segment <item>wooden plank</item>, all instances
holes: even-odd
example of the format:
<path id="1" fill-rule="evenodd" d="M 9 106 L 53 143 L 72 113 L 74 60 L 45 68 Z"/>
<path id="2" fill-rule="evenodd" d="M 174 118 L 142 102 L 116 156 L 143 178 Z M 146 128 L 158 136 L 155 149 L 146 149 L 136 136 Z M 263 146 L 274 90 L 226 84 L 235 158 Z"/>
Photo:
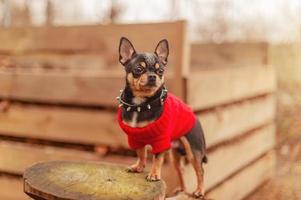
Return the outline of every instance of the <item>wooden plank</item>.
<path id="1" fill-rule="evenodd" d="M 266 180 L 271 177 L 273 171 L 275 159 L 273 154 L 268 154 L 268 155 L 259 160 L 222 184 L 222 185 L 213 190 L 207 194 L 210 198 L 217 199 L 233 199 L 231 200 L 241 199 L 246 196 L 262 183 Z M 23 185 L 21 179 L 13 179 L 4 177 L 0 177 L 0 199 L 12 200 L 29 199 L 23 192 Z M 13 192 L 11 191 L 13 187 Z"/>
<path id="2" fill-rule="evenodd" d="M 32 200 L 28 196 L 23 193 L 23 184 L 22 179 L 0 176 L 0 199 L 7 200 Z"/>
<path id="3" fill-rule="evenodd" d="M 94 161 L 99 159 L 99 155 L 90 152 L 56 147 L 49 147 L 45 146 L 37 145 L 24 144 L 15 142 L 8 142 L 0 141 L 0 149 L 1 153 L 0 164 L 0 171 L 12 173 L 17 174 L 22 174 L 26 168 L 38 162 L 57 160 L 90 160 Z"/>
<path id="4" fill-rule="evenodd" d="M 167 38 L 173 43 L 178 41 L 178 31 L 182 28 L 185 23 L 184 21 L 177 21 L 175 22 L 140 24 L 114 24 L 106 25 L 84 26 L 52 27 L 33 27 L 11 28 L 0 28 L 0 40 L 1 44 L 0 51 L 13 52 L 28 52 L 48 50 L 49 51 L 87 51 L 104 50 L 112 52 L 116 51 L 118 47 L 118 43 L 121 36 L 125 36 L 130 38 L 138 49 L 142 51 L 149 49 L 153 50 L 160 39 Z M 140 34 L 142 30 L 144 34 Z M 144 39 L 148 37 L 148 41 Z"/>
<path id="5" fill-rule="evenodd" d="M 207 69 L 205 68 L 211 69 L 215 67 L 223 68 L 228 67 L 237 67 L 254 66 L 258 66 L 266 63 L 267 55 L 267 43 L 233 43 L 211 44 L 206 43 L 204 44 L 191 44 L 191 59 L 190 63 L 192 71 L 196 71 L 200 69 Z"/>
<path id="6" fill-rule="evenodd" d="M 13 55 L 32 54 L 44 52 L 78 53 L 97 52 L 102 59 L 104 64 L 110 69 L 115 68 L 122 72 L 122 68 L 119 63 L 118 49 L 119 41 L 122 36 L 128 37 L 132 42 L 138 52 L 153 52 L 158 42 L 165 38 L 169 41 L 171 50 L 169 60 L 170 72 L 175 67 L 180 66 L 185 56 L 182 55 L 183 45 L 185 34 L 181 34 L 187 30 L 183 30 L 186 28 L 185 21 L 175 21 L 177 22 L 161 23 L 139 24 L 114 24 L 108 25 L 86 26 L 54 27 L 33 27 L 11 28 L 0 28 L 0 44 L 1 42 L 0 52 Z"/>
<path id="7" fill-rule="evenodd" d="M 205 178 L 206 188 L 209 189 L 225 179 L 225 178 L 273 147 L 274 143 L 274 126 L 268 126 L 259 130 L 240 141 L 226 145 L 209 154 L 209 164 L 205 166 Z M 113 156 L 100 157 L 90 153 L 65 149 L 54 147 L 45 147 L 37 145 L 33 146 L 12 142 L 2 142 L 0 145 L 0 151 L 5 153 L 0 158 L 0 171 L 22 174 L 25 168 L 37 162 L 53 160 L 98 160 L 128 165 L 134 163 L 135 159 L 134 158 Z M 173 168 L 170 164 L 165 164 L 163 170 L 163 177 L 166 181 L 168 186 L 168 194 L 171 194 L 174 188 L 178 186 L 178 182 L 175 178 L 176 174 Z M 185 179 L 189 192 L 196 188 L 196 183 L 195 174 L 192 167 L 189 165 L 185 167 Z M 150 167 L 150 162 L 148 168 Z"/>
<path id="8" fill-rule="evenodd" d="M 229 144 L 212 152 L 208 155 L 209 159 L 209 164 L 205 166 L 205 178 L 206 188 L 209 189 L 225 179 L 225 178 L 273 147 L 274 143 L 274 126 L 269 126 L 255 132 L 241 141 L 237 141 Z M 90 153 L 54 147 L 46 147 L 29 145 L 12 142 L 2 142 L 0 145 L 0 151 L 4 153 L 0 158 L 0 171 L 10 172 L 11 173 L 22 174 L 25 168 L 37 162 L 53 160 L 97 160 L 128 165 L 134 163 L 135 158 L 125 157 L 108 156 L 102 157 L 98 157 L 94 154 Z M 177 178 L 174 177 L 176 173 L 172 166 L 166 164 L 163 169 L 163 177 L 166 181 L 168 185 L 168 194 L 178 185 Z M 194 169 L 189 165 L 185 167 L 185 177 L 189 192 L 196 188 L 196 183 Z M 150 165 L 149 163 L 148 168 L 149 170 Z"/>
<path id="9" fill-rule="evenodd" d="M 37 102 L 58 103 L 78 104 L 101 105 L 116 105 L 115 97 L 118 95 L 118 91 L 124 86 L 124 79 L 117 75 L 93 74 L 83 74 L 41 73 L 12 73 L 0 72 L 0 97 L 7 99 L 17 99 Z"/>
<path id="10" fill-rule="evenodd" d="M 270 150 L 274 147 L 275 143 L 275 128 L 272 124 L 268 126 L 263 128 L 255 131 L 249 136 L 240 140 L 228 144 L 217 149 L 208 155 L 209 160 L 208 164 L 204 166 L 205 172 L 205 186 L 207 190 L 226 179 L 230 175 L 257 158 L 261 155 Z M 196 186 L 195 174 L 193 169 L 190 165 L 185 168 L 185 181 L 187 185 L 189 190 L 192 191 Z"/>
<path id="11" fill-rule="evenodd" d="M 116 106 L 115 97 L 117 91 L 124 86 L 124 79 L 122 75 L 111 73 L 102 74 L 80 73 L 25 73 L 17 72 L 13 73 L 5 72 L 0 72 L 0 98 L 15 99 L 44 102 L 74 104 L 81 105 L 86 104 L 90 105 L 111 106 Z M 206 70 L 202 72 L 192 74 L 188 79 L 188 99 L 188 103 L 196 110 L 202 109 L 237 100 L 275 91 L 276 84 L 273 68 L 265 68 L 259 67 L 249 68 L 245 68 L 240 68 L 213 70 Z M 167 85 L 171 91 L 174 91 L 173 81 L 167 76 Z"/>
<path id="12" fill-rule="evenodd" d="M 217 69 L 198 71 L 200 72 L 191 74 L 187 81 L 187 96 L 188 94 L 187 100 L 190 105 L 196 110 L 206 109 L 220 104 L 226 104 L 234 101 L 238 101 L 247 98 L 253 97 L 264 94 L 274 92 L 276 87 L 276 80 L 273 68 L 271 67 L 242 67 L 240 68 L 233 68 Z"/>
<path id="13" fill-rule="evenodd" d="M 173 76 L 174 80 L 173 85 L 173 91 L 175 95 L 179 97 L 186 102 L 187 101 L 185 92 L 186 90 L 185 78 L 189 76 L 189 62 L 190 56 L 189 58 L 190 52 L 190 47 L 188 42 L 187 29 L 187 23 L 183 23 L 183 28 L 181 28 L 178 32 L 178 36 L 179 40 L 173 48 L 169 48 L 172 54 L 175 48 L 176 49 L 180 51 L 181 53 L 180 52 L 176 58 L 175 56 L 175 62 L 173 68 Z M 169 66 L 172 66 L 172 63 L 169 63 Z"/>
<path id="14" fill-rule="evenodd" d="M 12 69 L 20 71 L 23 69 L 28 72 L 41 71 L 49 72 L 50 71 L 56 71 L 64 73 L 71 71 L 85 72 L 87 71 L 102 72 L 107 71 L 112 72 L 121 72 L 124 68 L 113 59 L 117 59 L 114 56 L 110 62 L 106 58 L 98 52 L 77 53 L 67 54 L 47 52 L 38 52 L 34 54 L 8 55 L 0 55 L 0 61 L 1 69 Z"/>
<path id="15" fill-rule="evenodd" d="M 269 95 L 263 97 L 241 102 L 236 104 L 231 104 L 227 106 L 214 109 L 203 113 L 197 114 L 202 124 L 204 131 L 206 139 L 207 145 L 209 147 L 225 140 L 228 140 L 245 132 L 248 130 L 251 130 L 262 125 L 273 121 L 275 117 L 276 108 L 275 103 L 275 98 L 273 95 Z"/>
<path id="16" fill-rule="evenodd" d="M 6 112 L 0 112 L 0 133 L 4 135 L 34 138 L 65 142 L 69 142 L 87 144 L 99 144 L 108 145 L 112 147 L 127 147 L 127 140 L 125 135 L 118 127 L 116 113 L 102 110 L 92 110 L 73 108 L 66 108 L 51 106 L 40 106 L 17 104 L 12 104 Z"/>
<path id="17" fill-rule="evenodd" d="M 9 99 L 15 99 L 24 101 L 28 101 L 48 103 L 61 103 L 75 105 L 83 105 L 102 106 L 117 107 L 116 95 L 119 95 L 119 90 L 125 87 L 124 76 L 118 73 L 117 74 L 108 72 L 109 73 L 84 73 L 80 72 L 76 73 L 61 73 L 53 72 L 43 73 L 35 72 L 37 73 L 15 72 L 0 72 L 0 98 Z M 172 82 L 168 76 L 167 79 L 167 85 L 173 92 Z"/>
<path id="18" fill-rule="evenodd" d="M 284 83 L 288 84 L 289 83 L 294 84 L 298 83 L 299 85 L 301 82 L 301 58 L 300 54 L 301 50 L 301 44 L 299 41 L 299 43 L 277 44 L 269 45 L 269 48 L 268 61 L 270 65 L 274 66 L 277 72 L 277 77 L 280 82 L 280 83 L 285 84 Z"/>
<path id="19" fill-rule="evenodd" d="M 226 181 L 221 185 L 217 188 L 209 193 L 208 196 L 213 199 L 224 199 L 239 200 L 245 197 L 253 191 L 265 181 L 272 177 L 274 170 L 275 162 L 275 158 L 273 152 L 262 158 L 233 177 Z"/>
<path id="20" fill-rule="evenodd" d="M 122 147 L 127 148 L 127 140 L 125 135 L 118 127 L 116 119 L 116 113 L 102 110 L 92 110 L 73 108 L 67 108 L 51 106 L 40 106 L 12 103 L 6 112 L 0 112 L 0 134 L 10 136 L 36 138 L 40 139 L 87 144 L 101 144 L 113 147 Z M 275 112 L 274 100 L 274 96 L 269 96 L 231 105 L 207 112 L 199 114 L 199 117 L 204 129 L 208 147 L 222 141 L 238 135 L 273 120 Z"/>

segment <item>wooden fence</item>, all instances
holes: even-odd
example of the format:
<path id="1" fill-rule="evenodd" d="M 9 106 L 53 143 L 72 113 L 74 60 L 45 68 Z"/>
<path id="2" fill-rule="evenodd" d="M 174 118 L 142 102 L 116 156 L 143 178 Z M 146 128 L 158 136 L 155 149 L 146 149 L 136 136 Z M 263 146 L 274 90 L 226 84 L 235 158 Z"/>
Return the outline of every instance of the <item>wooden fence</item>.
<path id="1" fill-rule="evenodd" d="M 186 22 L 181 21 L 172 23 L 70 27 L 42 28 L 18 28 L 0 29 L 0 98 L 3 106 L 0 112 L 0 191 L 0 198 L 9 200 L 26 199 L 22 191 L 21 177 L 25 168 L 37 162 L 53 160 L 96 160 L 127 164 L 133 163 L 134 159 L 128 149 L 125 136 L 116 124 L 116 106 L 115 97 L 123 86 L 124 79 L 122 69 L 118 62 L 117 48 L 120 36 L 128 36 L 138 51 L 152 51 L 159 40 L 166 37 L 169 41 L 171 50 L 167 78 L 167 82 L 169 89 L 190 104 L 203 124 L 208 146 L 209 162 L 205 170 L 206 188 L 208 196 L 217 199 L 242 199 L 270 177 L 273 170 L 274 157 L 273 153 L 275 128 L 274 124 L 275 108 L 274 94 L 276 83 L 273 67 L 267 65 L 267 44 L 261 43 L 223 44 L 219 45 L 207 44 L 188 44 L 186 34 Z M 167 182 L 169 193 L 177 183 L 175 173 L 167 162 L 164 166 L 164 177 Z M 195 186 L 194 172 L 190 166 L 185 166 L 185 176 L 190 192 Z"/>

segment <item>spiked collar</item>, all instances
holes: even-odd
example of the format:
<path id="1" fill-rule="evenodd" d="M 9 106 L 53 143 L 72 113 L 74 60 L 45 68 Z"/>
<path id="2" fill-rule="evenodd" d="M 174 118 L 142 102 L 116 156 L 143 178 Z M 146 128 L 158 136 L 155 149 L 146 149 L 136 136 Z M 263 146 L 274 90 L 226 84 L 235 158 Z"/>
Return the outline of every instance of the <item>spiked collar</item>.
<path id="1" fill-rule="evenodd" d="M 155 107 L 158 106 L 162 106 L 167 96 L 168 91 L 164 86 L 159 97 L 149 102 L 145 102 L 137 105 L 126 102 L 122 99 L 124 92 L 123 90 L 120 90 L 120 95 L 117 97 L 116 98 L 119 103 L 119 107 L 123 107 L 127 112 L 141 112 L 150 110 Z"/>

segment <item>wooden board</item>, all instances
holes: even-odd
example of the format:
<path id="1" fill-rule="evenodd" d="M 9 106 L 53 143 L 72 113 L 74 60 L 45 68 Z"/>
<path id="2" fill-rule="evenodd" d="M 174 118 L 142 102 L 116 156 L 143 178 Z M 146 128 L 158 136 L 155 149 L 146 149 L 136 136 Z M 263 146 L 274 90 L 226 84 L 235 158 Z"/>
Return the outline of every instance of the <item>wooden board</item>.
<path id="1" fill-rule="evenodd" d="M 211 44 L 206 43 L 204 44 L 191 44 L 191 58 L 190 63 L 192 71 L 196 71 L 200 69 L 211 69 L 215 67 L 221 68 L 230 67 L 261 66 L 259 65 L 267 64 L 267 52 L 268 44 L 264 43 L 233 43 Z"/>
<path id="2" fill-rule="evenodd" d="M 98 53 L 107 69 L 122 72 L 123 70 L 119 63 L 118 49 L 119 41 L 122 36 L 128 37 L 134 45 L 137 52 L 154 52 L 156 46 L 160 40 L 165 39 L 169 41 L 170 50 L 169 59 L 169 72 L 173 71 L 175 76 L 174 89 L 175 94 L 184 99 L 183 82 L 183 77 L 188 70 L 188 45 L 186 35 L 186 21 L 176 21 L 178 22 L 143 24 L 119 24 L 109 25 L 87 26 L 59 27 L 39 27 L 5 28 L 0 28 L 0 43 L 2 44 L 0 48 L 0 54 L 16 55 L 50 53 L 72 54 L 79 53 Z"/>
<path id="3" fill-rule="evenodd" d="M 221 104 L 225 104 L 260 95 L 268 93 L 274 92 L 276 88 L 276 80 L 273 68 L 271 67 L 243 67 L 239 68 L 231 68 L 217 69 L 198 71 L 200 72 L 191 74 L 187 81 L 187 101 L 195 110 L 199 110 L 216 106 Z"/>
<path id="4" fill-rule="evenodd" d="M 300 54 L 301 50 L 301 44 L 299 41 L 299 43 L 277 44 L 269 45 L 269 51 L 268 60 L 269 64 L 273 66 L 277 69 L 277 77 L 280 82 L 281 83 L 292 84 L 301 83 L 301 58 Z"/>
<path id="5" fill-rule="evenodd" d="M 253 133 L 249 136 L 240 141 L 239 140 L 217 149 L 209 154 L 209 164 L 205 166 L 205 172 L 206 188 L 208 189 L 212 187 L 225 179 L 225 178 L 273 147 L 274 143 L 274 126 L 267 126 Z M 4 156 L 0 156 L 0 171 L 10 172 L 21 175 L 25 168 L 28 167 L 37 162 L 53 160 L 97 160 L 128 165 L 134 163 L 136 159 L 129 157 L 113 156 L 97 157 L 95 154 L 53 147 L 32 146 L 24 144 L 9 142 L 0 143 L 0 149 Z M 168 194 L 178 185 L 176 173 L 171 165 L 165 165 L 163 169 L 163 177 L 166 181 L 168 186 Z M 195 187 L 196 181 L 194 171 L 191 166 L 185 166 L 185 172 L 186 180 L 189 191 L 192 191 Z M 149 169 L 150 164 L 148 166 Z"/>
<path id="6" fill-rule="evenodd" d="M 26 168 L 38 162 L 46 161 L 59 160 L 98 160 L 101 155 L 99 155 L 92 153 L 83 151 L 54 147 L 35 145 L 25 144 L 13 142 L 6 142 L 0 141 L 0 150 L 1 154 L 0 163 L 0 171 L 2 171 L 17 174 L 22 174 Z"/>
<path id="7" fill-rule="evenodd" d="M 257 158 L 261 155 L 270 150 L 274 147 L 275 143 L 275 128 L 273 125 L 269 125 L 252 133 L 247 137 L 229 144 L 222 146 L 214 151 L 207 156 L 209 161 L 207 165 L 205 165 L 205 186 L 207 190 L 224 180 L 230 175 Z M 195 174 L 193 169 L 190 165 L 185 170 L 185 177 L 186 183 L 190 191 L 194 189 L 196 186 Z"/>
<path id="8" fill-rule="evenodd" d="M 15 178 L 3 176 L 0 176 L 0 199 L 5 200 L 32 200 L 28 196 L 23 193 L 23 186 L 22 179 Z"/>
<path id="9" fill-rule="evenodd" d="M 225 182 L 217 188 L 209 193 L 208 196 L 213 199 L 224 199 L 239 200 L 244 198 L 258 187 L 267 180 L 272 177 L 274 171 L 275 163 L 275 158 L 273 152 L 268 154 L 253 164 L 249 166 Z"/>
<path id="10" fill-rule="evenodd" d="M 210 111 L 198 114 L 199 119 L 203 127 L 206 139 L 207 145 L 209 147 L 225 140 L 229 140 L 234 137 L 267 123 L 273 121 L 275 117 L 276 108 L 275 103 L 275 98 L 273 95 L 269 95 L 258 98 L 241 102 L 236 104 L 231 104 L 227 106 L 222 107 L 218 107 Z"/>
<path id="11" fill-rule="evenodd" d="M 82 105 L 116 106 L 115 98 L 118 93 L 119 89 L 124 87 L 124 79 L 121 75 L 109 73 L 104 74 L 62 73 L 18 73 L 0 72 L 0 98 L 25 100 L 30 101 L 50 103 L 60 103 Z M 240 68 L 212 70 L 205 70 L 201 72 L 192 74 L 188 79 L 187 94 L 187 102 L 196 110 L 204 109 L 210 107 L 259 95 L 275 91 L 276 84 L 273 68 L 253 67 L 246 67 Z M 167 85 L 170 90 L 175 91 L 172 83 L 177 80 L 168 80 L 167 76 Z"/>
<path id="12" fill-rule="evenodd" d="M 50 106 L 41 106 L 12 103 L 6 112 L 0 112 L 0 135 L 35 138 L 56 141 L 89 144 L 99 144 L 114 147 L 120 147 L 127 148 L 127 140 L 125 135 L 118 126 L 116 119 L 116 112 L 112 112 L 101 110 L 93 110 L 74 108 L 69 108 Z M 208 147 L 224 140 L 238 135 L 273 120 L 275 109 L 273 96 L 268 96 L 224 107 L 206 112 L 198 114 L 204 129 Z"/>
<path id="13" fill-rule="evenodd" d="M 125 83 L 124 76 L 119 73 L 113 73 L 109 72 L 105 73 L 96 73 L 92 72 L 84 73 L 80 72 L 76 73 L 62 73 L 54 72 L 42 73 L 38 72 L 34 73 L 18 72 L 0 72 L 0 98 L 9 99 L 14 99 L 18 100 L 48 103 L 60 103 L 74 105 L 106 106 L 117 108 L 118 105 L 116 99 L 119 94 L 119 90 L 125 88 Z M 169 77 L 166 77 L 167 87 L 172 91 L 176 91 L 172 86 L 172 82 Z"/>
<path id="14" fill-rule="evenodd" d="M 10 55 L 0 55 L 0 69 L 7 69 L 19 71 L 23 69 L 28 72 L 41 71 L 49 72 L 47 71 L 58 71 L 62 73 L 65 73 L 69 71 L 76 71 L 80 72 L 91 71 L 100 72 L 98 71 L 120 72 L 123 70 L 123 66 L 115 62 L 115 57 L 112 57 L 112 61 L 107 61 L 108 58 L 104 57 L 98 52 L 77 53 L 67 54 L 48 52 L 38 52 L 34 54 Z"/>
<path id="15" fill-rule="evenodd" d="M 105 56 L 107 60 L 112 60 L 114 57 L 114 64 L 118 62 L 118 51 L 119 39 L 123 36 L 128 37 L 133 43 L 137 51 L 149 51 L 153 52 L 157 44 L 160 40 L 165 38 L 169 40 L 172 52 L 170 56 L 171 67 L 175 65 L 174 60 L 182 53 L 178 46 L 182 41 L 181 34 L 186 25 L 184 21 L 176 21 L 178 22 L 162 23 L 138 24 L 116 24 L 108 25 L 86 26 L 54 27 L 33 27 L 11 28 L 0 28 L 0 44 L 1 42 L 0 52 L 3 52 L 13 54 L 26 54 L 40 52 L 57 52 L 68 53 L 101 51 L 99 53 Z M 140 34 L 142 30 L 144 34 Z"/>
<path id="16" fill-rule="evenodd" d="M 262 183 L 269 178 L 270 178 L 273 172 L 275 159 L 273 154 L 268 154 L 268 155 L 259 160 L 231 178 L 226 182 L 209 193 L 208 196 L 214 199 L 230 199 L 235 200 L 241 199 L 247 195 L 251 192 Z M 11 200 L 29 199 L 23 192 L 23 185 L 21 179 L 15 179 L 3 177 L 0 177 L 0 199 Z"/>
<path id="17" fill-rule="evenodd" d="M 6 112 L 0 112 L 0 133 L 4 135 L 20 137 L 44 139 L 45 140 L 96 145 L 99 144 L 117 148 L 122 147 L 127 147 L 127 140 L 125 134 L 122 132 L 117 123 L 117 117 L 116 112 L 112 112 L 101 110 L 93 110 L 73 108 L 66 108 L 51 106 L 41 106 L 17 104 L 12 104 Z"/>
<path id="18" fill-rule="evenodd" d="M 112 106 L 116 104 L 115 96 L 119 94 L 119 90 L 123 88 L 124 82 L 120 75 L 115 75 L 97 74 L 99 75 L 91 74 L 86 75 L 80 74 L 48 73 L 10 73 L 0 72 L 0 97 L 7 99 L 16 99 L 28 101 L 54 103 L 64 103 L 82 105 L 80 104 L 97 105 L 101 105 L 103 106 L 108 105 Z"/>

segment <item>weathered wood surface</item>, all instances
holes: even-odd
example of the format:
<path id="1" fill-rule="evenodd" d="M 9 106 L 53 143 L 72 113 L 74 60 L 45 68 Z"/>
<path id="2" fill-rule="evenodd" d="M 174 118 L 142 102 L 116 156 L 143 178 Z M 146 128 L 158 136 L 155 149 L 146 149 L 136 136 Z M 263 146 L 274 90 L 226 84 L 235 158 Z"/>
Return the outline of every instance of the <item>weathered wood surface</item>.
<path id="1" fill-rule="evenodd" d="M 46 69 L 61 68 L 74 68 L 73 64 L 76 61 L 75 67 L 79 65 L 84 68 L 94 71 L 106 71 L 123 72 L 123 67 L 119 64 L 118 47 L 119 39 L 123 36 L 128 37 L 132 42 L 138 52 L 153 52 L 158 42 L 165 38 L 169 41 L 171 52 L 169 58 L 169 69 L 166 74 L 173 74 L 176 81 L 174 83 L 174 93 L 178 96 L 184 98 L 183 83 L 184 81 L 183 76 L 187 74 L 189 61 L 188 56 L 189 47 L 187 42 L 186 33 L 186 21 L 177 21 L 168 23 L 134 24 L 124 24 L 89 26 L 63 27 L 47 27 L 5 28 L 7 29 L 0 28 L 0 55 L 3 54 L 5 59 L 1 65 L 11 68 L 31 66 L 40 66 Z M 54 60 L 68 57 L 68 61 L 64 63 Z M 89 56 L 93 57 L 90 65 L 89 60 Z M 96 53 L 99 58 L 94 58 Z M 97 85 L 98 89 L 102 85 Z M 142 30 L 144 34 L 140 34 Z"/>
<path id="2" fill-rule="evenodd" d="M 38 162 L 58 160 L 74 161 L 79 160 L 87 160 L 94 161 L 98 160 L 102 155 L 90 152 L 83 151 L 65 148 L 54 147 L 38 145 L 20 143 L 16 142 L 8 142 L 0 141 L 0 150 L 1 154 L 0 161 L 0 171 L 20 175 L 22 175 L 25 169 L 26 168 Z"/>
<path id="3" fill-rule="evenodd" d="M 30 200 L 31 198 L 24 194 L 23 189 L 22 179 L 20 178 L 14 178 L 6 176 L 0 176 L 0 199 L 3 200 Z"/>
<path id="4" fill-rule="evenodd" d="M 268 43 L 226 43 L 218 44 L 207 43 L 203 44 L 191 44 L 191 56 L 190 63 L 192 71 L 196 71 L 200 69 L 211 69 L 217 67 L 217 68 L 234 67 L 261 66 L 259 65 L 267 64 L 267 56 Z"/>
<path id="5" fill-rule="evenodd" d="M 87 144 L 100 144 L 118 148 L 121 147 L 127 147 L 127 140 L 125 135 L 118 126 L 117 121 L 116 112 L 112 112 L 101 110 L 97 110 L 48 106 L 42 106 L 18 104 L 12 103 L 6 112 L 0 112 L 0 134 L 5 135 L 20 137 L 35 138 L 53 141 Z"/>
<path id="6" fill-rule="evenodd" d="M 86 104 L 90 105 L 107 106 L 105 105 L 116 106 L 115 98 L 119 90 L 124 86 L 124 81 L 121 76 L 108 73 L 95 74 L 51 73 L 14 73 L 0 72 L 0 98 L 28 101 L 50 103 L 60 103 L 80 105 Z"/>
<path id="7" fill-rule="evenodd" d="M 34 73 L 28 72 L 0 72 L 0 98 L 34 102 L 51 103 L 58 104 L 81 105 L 99 106 L 103 107 L 107 106 L 112 107 L 117 107 L 116 96 L 119 95 L 119 90 L 124 88 L 125 82 L 123 74 L 110 72 L 102 73 L 95 73 L 91 72 L 83 73 L 70 73 L 48 72 L 49 73 L 39 72 Z M 166 80 L 168 88 L 172 91 L 175 91 L 171 79 L 167 76 Z"/>
<path id="8" fill-rule="evenodd" d="M 24 174 L 24 191 L 29 195 L 36 199 L 42 198 L 47 199 L 71 199 L 112 200 L 126 199 L 139 200 L 143 199 L 148 200 L 163 200 L 165 195 L 165 185 L 163 181 L 155 182 L 147 182 L 145 179 L 146 174 L 138 174 L 126 172 L 123 166 L 119 166 L 110 164 L 102 164 L 98 163 L 55 161 L 57 162 L 50 162 L 37 164 L 27 169 Z"/>
<path id="9" fill-rule="evenodd" d="M 259 67 L 251 66 L 253 67 L 229 68 L 217 69 L 205 70 L 197 72 L 191 74 L 187 81 L 187 101 L 195 110 L 199 110 L 216 106 L 221 104 L 225 104 L 244 99 L 254 97 L 265 94 L 274 92 L 276 89 L 276 80 L 274 70 L 272 67 Z"/>
<path id="10" fill-rule="evenodd" d="M 275 161 L 275 156 L 274 152 L 271 152 L 254 163 L 238 173 L 223 183 L 218 187 L 207 194 L 208 197 L 217 200 L 221 199 L 238 200 L 242 199 L 252 192 L 258 187 L 266 181 L 271 178 L 274 173 Z"/>
<path id="11" fill-rule="evenodd" d="M 273 173 L 275 158 L 273 152 L 271 152 L 258 160 L 232 176 L 227 181 L 222 183 L 219 187 L 215 188 L 209 192 L 206 196 L 213 199 L 229 199 L 236 200 L 243 198 L 255 189 L 262 183 L 271 177 Z M 90 185 L 94 185 L 98 181 L 103 180 L 97 176 L 93 178 L 98 178 L 97 181 L 91 181 L 89 176 L 85 173 L 78 173 L 75 177 L 74 171 L 79 169 L 76 167 L 68 167 L 68 169 L 64 168 L 64 169 L 51 170 L 50 173 L 57 172 L 63 173 L 65 176 L 56 177 L 52 177 L 51 180 L 56 182 L 55 186 L 55 190 L 48 186 L 48 187 L 42 191 L 49 191 L 47 195 L 52 193 L 59 194 L 58 187 L 64 187 L 64 182 L 72 186 L 67 188 L 70 191 L 74 190 L 78 190 L 80 184 L 71 184 L 84 177 L 88 179 Z M 42 181 L 41 176 L 36 178 L 37 174 L 34 175 L 36 182 L 32 182 L 28 181 L 30 183 L 25 183 L 25 191 L 28 191 L 34 194 L 36 190 L 31 190 L 26 186 L 34 187 L 36 188 Z M 180 197 L 184 197 L 188 199 L 187 195 L 179 195 L 178 197 L 166 198 L 172 200 L 180 199 Z M 92 189 L 90 192 L 97 196 L 99 193 Z M 147 183 L 144 178 L 144 176 L 140 176 L 140 179 L 143 180 L 143 183 Z M 86 185 L 85 190 L 90 190 L 89 185 Z M 27 175 L 29 174 L 24 173 L 25 181 Z M 98 168 L 94 171 L 100 170 L 98 166 Z M 106 178 L 111 179 L 107 175 Z M 68 178 L 72 180 L 68 182 Z M 122 173 L 125 173 L 123 168 Z M 86 171 L 87 167 L 83 169 Z M 49 177 L 47 174 L 45 177 Z M 47 184 L 44 181 L 43 184 Z"/>
<path id="12" fill-rule="evenodd" d="M 103 72 L 107 71 L 114 72 L 120 72 L 123 67 L 114 61 L 115 66 L 109 66 L 105 59 L 101 54 L 101 52 L 94 52 L 72 53 L 68 54 L 52 52 L 38 52 L 34 54 L 8 55 L 0 55 L 0 68 L 13 71 L 25 71 L 29 72 L 42 71 L 46 72 L 53 71 L 57 71 L 63 73 L 71 71 L 83 72 L 88 71 Z M 112 60 L 116 57 L 112 58 Z"/>
<path id="13" fill-rule="evenodd" d="M 20 137 L 36 138 L 46 140 L 87 144 L 100 144 L 118 148 L 119 147 L 128 148 L 125 134 L 121 131 L 117 124 L 116 117 L 116 113 L 102 110 L 96 110 L 48 106 L 41 106 L 11 103 L 8 109 L 4 112 L 0 112 L 0 131 L 1 135 L 6 135 Z M 206 141 L 209 147 L 212 145 L 243 133 L 248 130 L 255 128 L 271 121 L 273 121 L 275 112 L 275 100 L 273 96 L 267 96 L 260 98 L 254 99 L 223 107 L 222 107 L 198 114 L 206 135 Z"/>
<path id="14" fill-rule="evenodd" d="M 270 150 L 274 145 L 274 127 L 270 125 L 258 130 L 234 142 L 224 145 L 208 154 L 209 162 L 205 167 L 205 177 L 206 189 L 210 189 L 217 184 L 222 181 L 228 176 L 258 157 L 265 152 Z M 0 149 L 3 154 L 0 158 L 0 171 L 8 172 L 20 175 L 24 172 L 24 169 L 38 162 L 55 160 L 59 159 L 72 160 L 99 160 L 105 162 L 118 163 L 126 166 L 135 163 L 135 158 L 129 157 L 115 156 L 111 155 L 102 157 L 91 152 L 84 152 L 54 147 L 44 147 L 37 145 L 29 145 L 13 142 L 5 142 L 0 145 Z M 170 194 L 178 185 L 178 179 L 174 168 L 168 162 L 163 168 L 163 178 L 167 184 L 167 193 Z M 194 170 L 189 164 L 184 169 L 186 178 L 185 179 L 189 193 L 195 189 L 196 185 Z M 148 171 L 151 163 L 148 163 L 147 170 Z M 226 165 L 224 163 L 232 163 Z"/>
<path id="15" fill-rule="evenodd" d="M 276 108 L 275 103 L 275 98 L 273 95 L 269 95 L 258 98 L 250 100 L 240 102 L 235 104 L 231 104 L 226 106 L 218 107 L 207 112 L 197 114 L 202 124 L 205 133 L 207 145 L 209 147 L 225 140 L 229 140 L 247 131 L 263 125 L 273 121 L 275 117 Z"/>
<path id="16" fill-rule="evenodd" d="M 270 65 L 274 66 L 277 72 L 277 77 L 279 82 L 279 86 L 281 84 L 290 84 L 295 85 L 296 83 L 300 84 L 301 82 L 301 58 L 300 54 L 301 50 L 301 43 L 299 42 L 300 43 L 295 43 L 277 44 L 269 45 L 268 51 L 269 55 L 268 56 L 268 60 Z"/>
<path id="17" fill-rule="evenodd" d="M 79 74 L 69 73 L 44 73 L 0 72 L 0 98 L 23 100 L 48 103 L 60 103 L 80 105 L 116 106 L 115 98 L 118 92 L 124 85 L 124 78 L 121 74 L 107 73 L 98 74 L 84 73 Z M 187 102 L 196 110 L 204 109 L 210 107 L 260 95 L 273 92 L 276 85 L 273 68 L 253 67 L 236 68 L 205 70 L 198 73 L 191 74 L 188 79 L 187 94 Z M 176 91 L 173 84 L 174 80 L 167 80 L 167 85 L 171 91 Z"/>
<path id="18" fill-rule="evenodd" d="M 271 125 L 255 131 L 246 137 L 238 140 L 227 145 L 223 146 L 208 154 L 208 158 L 209 160 L 208 164 L 204 165 L 205 173 L 205 187 L 207 191 L 224 180 L 226 180 L 228 176 L 234 173 L 266 152 L 271 150 L 275 144 L 274 133 L 275 135 L 275 127 Z M 187 165 L 184 170 L 185 178 L 184 178 L 189 192 L 191 193 L 196 186 L 195 173 L 191 165 Z M 165 181 L 169 183 L 173 181 Z"/>

